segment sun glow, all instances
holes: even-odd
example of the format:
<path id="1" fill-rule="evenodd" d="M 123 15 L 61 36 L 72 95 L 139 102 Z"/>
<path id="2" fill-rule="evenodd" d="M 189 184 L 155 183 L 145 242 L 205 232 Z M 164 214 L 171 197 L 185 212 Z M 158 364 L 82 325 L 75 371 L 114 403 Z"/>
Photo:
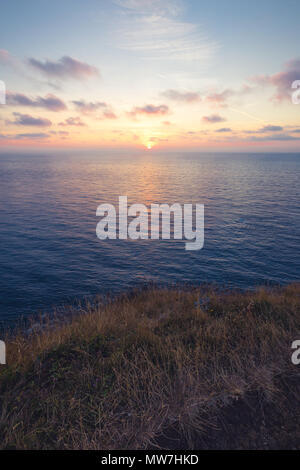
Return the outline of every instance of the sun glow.
<path id="1" fill-rule="evenodd" d="M 149 142 L 148 144 L 147 142 L 146 148 L 149 150 L 151 150 L 153 146 L 153 144 Z"/>

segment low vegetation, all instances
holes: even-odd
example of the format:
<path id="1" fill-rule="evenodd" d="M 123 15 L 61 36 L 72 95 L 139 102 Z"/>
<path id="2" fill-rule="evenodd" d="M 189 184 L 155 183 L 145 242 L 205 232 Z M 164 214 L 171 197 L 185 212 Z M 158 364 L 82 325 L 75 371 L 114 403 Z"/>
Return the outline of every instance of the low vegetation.
<path id="1" fill-rule="evenodd" d="M 300 368 L 291 363 L 291 343 L 300 338 L 300 283 L 285 287 L 267 288 L 246 292 L 219 289 L 215 287 L 147 288 L 103 303 L 100 299 L 92 305 L 86 305 L 80 314 L 69 312 L 69 322 L 56 324 L 52 319 L 46 324 L 7 337 L 7 365 L 0 368 L 0 448 L 5 449 L 300 449 L 300 437 L 299 418 Z"/>

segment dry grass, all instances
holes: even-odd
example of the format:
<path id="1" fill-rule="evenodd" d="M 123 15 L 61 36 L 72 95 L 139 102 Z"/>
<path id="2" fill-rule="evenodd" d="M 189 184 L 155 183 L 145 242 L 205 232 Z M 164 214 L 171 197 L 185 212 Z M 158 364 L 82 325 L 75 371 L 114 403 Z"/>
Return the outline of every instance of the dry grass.
<path id="1" fill-rule="evenodd" d="M 0 366 L 0 447 L 23 449 L 138 449 L 161 448 L 173 449 L 230 448 L 300 448 L 299 411 L 299 368 L 291 364 L 291 343 L 300 337 L 300 283 L 283 288 L 263 289 L 252 292 L 221 292 L 212 287 L 183 289 L 148 289 L 129 296 L 123 296 L 105 305 L 87 306 L 82 314 L 75 316 L 66 324 L 54 327 L 50 324 L 45 328 L 27 335 L 21 333 L 7 339 L 8 366 Z"/>

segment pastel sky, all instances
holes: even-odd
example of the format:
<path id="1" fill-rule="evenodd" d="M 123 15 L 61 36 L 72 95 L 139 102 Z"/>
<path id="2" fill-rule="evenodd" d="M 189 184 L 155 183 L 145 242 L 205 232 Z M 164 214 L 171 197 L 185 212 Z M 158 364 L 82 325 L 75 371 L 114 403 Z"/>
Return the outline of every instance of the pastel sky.
<path id="1" fill-rule="evenodd" d="M 177 149 L 233 151 L 298 151 L 300 147 L 300 105 L 291 103 L 292 83 L 300 78 L 299 24 L 300 0 L 264 0 L 253 2 L 241 0 L 72 0 L 12 0 L 1 1 L 0 30 L 0 79 L 6 85 L 6 105 L 0 105 L 0 147 L 37 148 L 45 147 L 58 148 L 145 149 L 170 150 Z"/>

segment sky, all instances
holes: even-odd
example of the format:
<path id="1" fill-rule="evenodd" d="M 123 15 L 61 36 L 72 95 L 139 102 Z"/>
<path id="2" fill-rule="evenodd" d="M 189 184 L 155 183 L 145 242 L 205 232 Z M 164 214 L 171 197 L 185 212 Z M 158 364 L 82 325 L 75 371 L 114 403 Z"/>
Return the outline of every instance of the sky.
<path id="1" fill-rule="evenodd" d="M 0 104 L 0 148 L 68 148 L 229 151 L 300 151 L 300 105 L 292 102 L 292 83 L 300 78 L 299 22 L 300 0 L 263 0 L 256 2 L 241 0 L 114 0 L 29 0 L 25 2 L 0 0 L 0 85 L 6 89 L 6 104 Z"/>

